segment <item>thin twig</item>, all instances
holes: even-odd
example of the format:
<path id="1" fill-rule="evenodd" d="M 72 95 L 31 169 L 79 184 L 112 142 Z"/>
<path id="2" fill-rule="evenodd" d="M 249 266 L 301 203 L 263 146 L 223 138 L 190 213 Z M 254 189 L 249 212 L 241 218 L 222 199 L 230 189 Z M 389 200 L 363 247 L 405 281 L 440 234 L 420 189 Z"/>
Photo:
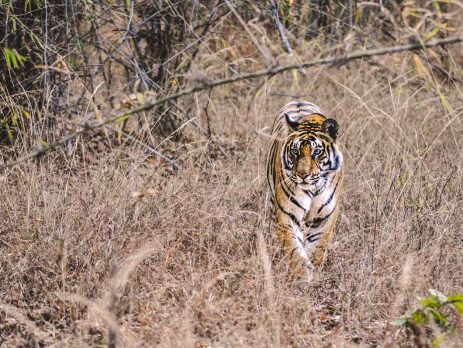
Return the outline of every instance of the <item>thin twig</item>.
<path id="1" fill-rule="evenodd" d="M 269 94 L 270 96 L 274 96 L 289 97 L 295 99 L 299 99 L 305 97 L 302 95 L 296 95 L 284 93 L 278 92 L 270 92 Z"/>
<path id="2" fill-rule="evenodd" d="M 134 1 L 131 1 L 131 4 L 129 17 L 127 26 L 122 38 L 121 37 L 120 44 L 120 45 L 124 43 L 128 36 L 129 32 L 131 32 L 131 28 L 133 19 L 134 9 Z"/>
<path id="3" fill-rule="evenodd" d="M 273 20 L 274 20 L 275 26 L 277 28 L 284 47 L 286 51 L 289 55 L 292 55 L 293 51 L 286 36 L 284 28 L 282 24 L 279 19 L 279 16 L 278 9 L 274 1 L 275 0 L 269 0 L 269 2 L 271 6 L 271 12 Z M 301 67 L 297 69 L 302 76 L 306 76 L 305 70 Z"/>
<path id="4" fill-rule="evenodd" d="M 389 47 L 355 52 L 342 57 L 328 58 L 324 58 L 296 64 L 282 65 L 256 71 L 223 79 L 213 81 L 183 90 L 177 93 L 163 97 L 154 102 L 146 103 L 138 107 L 101 122 L 88 126 L 81 130 L 63 137 L 60 139 L 46 146 L 41 146 L 28 154 L 20 157 L 15 160 L 11 160 L 0 166 L 1 170 L 14 166 L 29 159 L 37 157 L 85 133 L 91 133 L 95 130 L 109 124 L 122 121 L 137 113 L 151 109 L 157 105 L 189 95 L 197 92 L 215 87 L 232 83 L 247 79 L 265 76 L 270 76 L 301 67 L 306 68 L 321 65 L 343 65 L 350 61 L 368 57 L 385 55 L 405 51 L 412 51 L 430 47 L 441 46 L 463 42 L 463 35 L 439 40 L 435 40 L 422 44 L 418 42 L 410 44 Z"/>
<path id="5" fill-rule="evenodd" d="M 207 16 L 204 28 L 200 36 L 192 43 L 191 43 L 184 49 L 167 60 L 164 64 L 167 64 L 171 60 L 177 56 L 177 55 L 182 53 L 199 42 L 200 44 L 196 45 L 195 49 L 192 53 L 190 58 L 184 70 L 185 71 L 189 71 L 191 66 L 192 62 L 194 62 L 199 51 L 200 45 L 206 37 L 208 36 L 210 27 L 214 20 L 215 15 L 216 15 L 221 4 L 221 0 L 219 0 L 213 8 L 208 16 Z"/>
<path id="6" fill-rule="evenodd" d="M 264 60 L 264 62 L 267 66 L 272 65 L 274 65 L 276 62 L 275 58 L 271 55 L 269 51 L 264 49 L 259 43 L 257 39 L 249 28 L 247 24 L 236 10 L 232 4 L 227 0 L 225 0 L 225 2 L 229 8 L 243 27 L 248 34 L 250 38 L 253 42 L 256 47 L 259 51 L 261 55 Z"/>
<path id="7" fill-rule="evenodd" d="M 104 127 L 109 130 L 115 133 L 119 133 L 121 134 L 131 142 L 136 144 L 140 146 L 146 150 L 149 154 L 153 154 L 160 158 L 169 164 L 176 169 L 179 169 L 179 167 L 175 162 L 175 161 L 163 154 L 159 151 L 147 144 L 139 140 L 133 136 L 121 130 L 117 130 L 117 129 L 110 125 L 105 125 Z"/>

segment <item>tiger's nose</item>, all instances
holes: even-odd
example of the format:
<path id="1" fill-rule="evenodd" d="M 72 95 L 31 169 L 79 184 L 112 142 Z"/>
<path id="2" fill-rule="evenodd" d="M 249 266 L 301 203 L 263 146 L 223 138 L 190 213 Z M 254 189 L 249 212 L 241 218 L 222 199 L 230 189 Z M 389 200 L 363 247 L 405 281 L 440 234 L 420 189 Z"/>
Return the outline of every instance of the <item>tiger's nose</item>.
<path id="1" fill-rule="evenodd" d="M 304 180 L 308 177 L 310 177 L 313 173 L 312 163 L 306 159 L 305 159 L 298 161 L 298 162 L 295 169 L 295 173 L 300 179 Z"/>
<path id="2" fill-rule="evenodd" d="M 308 179 L 312 176 L 310 172 L 297 172 L 296 174 L 300 179 L 304 181 Z"/>

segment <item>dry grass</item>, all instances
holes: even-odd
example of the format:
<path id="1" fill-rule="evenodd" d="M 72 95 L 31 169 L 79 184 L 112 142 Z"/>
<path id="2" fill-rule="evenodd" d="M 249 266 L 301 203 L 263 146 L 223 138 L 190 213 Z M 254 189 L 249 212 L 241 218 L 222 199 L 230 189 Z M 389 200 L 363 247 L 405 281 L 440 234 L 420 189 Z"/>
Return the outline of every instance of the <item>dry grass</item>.
<path id="1" fill-rule="evenodd" d="M 200 93 L 182 100 L 180 107 L 140 115 L 123 130 L 176 160 L 181 169 L 175 171 L 125 139 L 103 131 L 96 138 L 83 137 L 56 152 L 0 173 L 0 347 L 81 346 L 138 347 L 270 347 L 414 347 L 412 334 L 390 322 L 419 304 L 416 298 L 426 296 L 430 287 L 448 294 L 462 293 L 463 239 L 461 232 L 463 209 L 463 150 L 462 85 L 447 80 L 462 78 L 461 45 L 450 49 L 437 49 L 419 53 L 415 58 L 409 53 L 354 62 L 342 67 L 310 69 L 305 79 L 292 72 L 265 79 L 254 79 Z M 304 290 L 290 281 L 277 241 L 269 226 L 265 164 L 270 127 L 275 114 L 292 96 L 315 102 L 340 123 L 340 143 L 345 157 L 346 177 L 341 213 L 320 279 Z M 84 79 L 76 79 L 60 85 L 67 96 L 54 99 L 39 107 L 42 90 L 11 95 L 0 85 L 0 105 L 15 116 L 27 109 L 31 120 L 17 128 L 17 141 L 10 148 L 0 143 L 0 160 L 24 154 L 47 134 L 52 140 L 79 121 L 93 121 L 100 105 L 102 118 L 122 101 L 122 95 L 138 91 L 139 71 L 122 73 L 124 64 L 138 62 L 128 41 L 115 50 L 112 44 L 127 33 L 123 5 L 117 22 L 106 21 L 106 12 L 101 12 L 100 43 L 121 59 L 107 56 L 99 70 L 92 70 L 100 54 L 89 35 Z M 202 44 L 176 43 L 170 55 L 179 59 L 178 65 L 168 66 L 163 92 L 169 94 L 177 87 L 262 68 L 266 62 L 306 61 L 314 57 L 348 53 L 358 42 L 350 35 L 340 41 L 304 40 L 305 26 L 291 27 L 290 41 L 296 51 L 292 59 L 283 53 L 269 18 L 244 11 L 243 25 L 233 25 L 234 13 L 223 12 L 211 26 L 209 36 L 203 39 L 201 26 L 189 35 Z M 400 43 L 434 29 L 433 16 L 407 27 L 391 26 Z M 174 114 L 182 130 L 165 139 L 154 129 Z M 156 62 L 157 38 L 148 36 L 146 56 Z M 384 45 L 368 29 L 364 33 L 368 47 Z M 460 6 L 452 10 L 456 34 L 461 33 Z M 447 335 L 443 346 L 462 346 L 461 340 Z M 114 81 L 103 86 L 105 68 Z M 148 2 L 140 2 L 139 14 L 144 14 Z M 429 343 L 435 330 L 420 338 Z M 41 133 L 56 118 L 56 127 Z M 332 37 L 343 34 L 333 26 Z M 173 13 L 176 8 L 167 0 L 166 5 Z M 129 19 L 139 23 L 141 15 Z"/>
<path id="2" fill-rule="evenodd" d="M 306 346 L 310 347 L 389 346 L 412 346 L 412 340 L 389 322 L 416 305 L 415 296 L 425 296 L 427 288 L 436 288 L 448 294 L 462 291 L 463 243 L 461 232 L 463 191 L 461 93 L 458 86 L 447 86 L 445 92 L 454 113 L 446 112 L 435 93 L 429 92 L 410 70 L 394 82 L 362 62 L 342 68 L 313 71 L 314 80 L 294 79 L 292 74 L 272 78 L 256 95 L 256 88 L 249 84 L 234 87 L 221 87 L 212 92 L 208 114 L 211 130 L 219 142 L 226 145 L 225 156 L 205 139 L 183 144 L 167 142 L 170 152 L 178 155 L 182 169 L 174 173 L 158 165 L 149 164 L 139 150 L 116 147 L 93 164 L 71 169 L 55 156 L 8 170 L 0 175 L 0 299 L 0 342 L 5 346 L 102 346 L 110 340 L 122 346 Z M 275 92 L 300 95 L 319 104 L 342 124 L 340 141 L 346 158 L 346 181 L 342 212 L 321 278 L 305 291 L 290 283 L 275 240 L 269 230 L 265 206 L 264 162 L 268 128 L 275 112 L 291 98 L 275 96 Z M 199 105 L 208 94 L 198 96 Z M 137 199 L 135 192 L 148 192 Z M 199 107 L 198 116 L 206 117 Z"/>

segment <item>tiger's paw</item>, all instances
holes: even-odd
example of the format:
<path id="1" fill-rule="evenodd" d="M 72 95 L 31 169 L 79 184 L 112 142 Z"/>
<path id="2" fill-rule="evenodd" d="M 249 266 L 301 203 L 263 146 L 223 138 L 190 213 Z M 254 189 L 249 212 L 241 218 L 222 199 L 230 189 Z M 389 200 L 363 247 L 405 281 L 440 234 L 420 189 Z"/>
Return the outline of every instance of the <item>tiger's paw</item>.
<path id="1" fill-rule="evenodd" d="M 304 261 L 293 273 L 293 280 L 298 283 L 302 285 L 306 286 L 310 285 L 313 279 L 314 273 L 314 268 L 313 264 L 309 261 Z"/>

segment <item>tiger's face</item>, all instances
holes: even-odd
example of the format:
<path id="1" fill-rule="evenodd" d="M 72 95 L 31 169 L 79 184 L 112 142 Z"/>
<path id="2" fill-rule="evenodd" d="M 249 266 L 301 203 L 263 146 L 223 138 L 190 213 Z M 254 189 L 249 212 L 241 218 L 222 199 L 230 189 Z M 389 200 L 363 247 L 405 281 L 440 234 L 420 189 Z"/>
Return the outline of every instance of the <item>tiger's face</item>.
<path id="1" fill-rule="evenodd" d="M 289 137 L 283 148 L 283 161 L 286 174 L 288 178 L 303 188 L 308 189 L 314 189 L 318 190 L 324 187 L 328 179 L 328 174 L 339 170 L 342 162 L 342 157 L 335 142 L 337 135 L 338 124 L 334 119 L 323 120 L 323 123 L 317 127 L 312 124 L 306 125 L 303 123 L 297 125 L 297 129 Z M 292 128 L 296 126 L 292 124 Z"/>

